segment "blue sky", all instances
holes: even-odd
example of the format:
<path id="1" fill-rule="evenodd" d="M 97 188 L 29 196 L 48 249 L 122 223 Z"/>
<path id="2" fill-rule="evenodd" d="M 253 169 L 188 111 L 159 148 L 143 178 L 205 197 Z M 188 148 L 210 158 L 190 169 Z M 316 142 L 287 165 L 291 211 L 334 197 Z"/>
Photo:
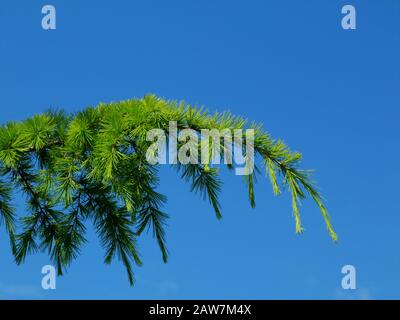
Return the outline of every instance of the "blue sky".
<path id="1" fill-rule="evenodd" d="M 130 288 L 123 268 L 118 262 L 106 267 L 103 263 L 103 253 L 95 236 L 90 232 L 90 241 L 64 277 L 57 278 L 57 290 L 45 291 L 41 289 L 41 267 L 51 261 L 44 255 L 29 256 L 24 266 L 15 266 L 3 228 L 0 234 L 0 298 L 68 299 L 107 298 L 133 299 L 218 298 L 325 298 L 329 299 L 400 298 L 400 232 L 399 171 L 397 167 L 400 107 L 400 4 L 399 0 L 343 1 L 321 0 L 297 1 L 210 1 L 145 0 L 125 1 L 35 1 L 7 0 L 0 3 L 0 122 L 20 120 L 51 107 L 76 111 L 90 105 L 141 96 L 147 93 L 207 106 L 211 111 L 226 110 L 263 123 L 267 131 L 304 155 L 304 167 L 314 169 L 340 239 L 339 244 L 333 244 L 326 231 L 322 218 L 314 204 L 306 200 L 301 209 L 306 232 L 300 236 L 295 234 L 290 202 L 288 195 L 275 198 L 267 179 L 260 178 L 256 190 L 256 209 L 249 208 L 242 177 L 226 175 L 221 200 L 224 219 L 217 221 L 209 204 L 196 195 L 169 168 L 161 168 L 161 189 L 169 198 L 166 210 L 171 216 L 167 234 L 170 262 L 163 265 L 156 243 L 148 235 L 139 240 L 144 266 L 135 270 L 137 284 Z M 44 32 L 41 27 L 41 7 L 51 3 L 57 8 L 57 30 Z M 357 290 L 349 292 L 341 289 L 341 267 L 347 264 L 355 265 L 357 272 Z M 355 5 L 357 12 L 357 31 L 341 29 L 341 7 L 346 4 Z M 23 198 L 16 197 L 20 216 L 24 215 Z"/>

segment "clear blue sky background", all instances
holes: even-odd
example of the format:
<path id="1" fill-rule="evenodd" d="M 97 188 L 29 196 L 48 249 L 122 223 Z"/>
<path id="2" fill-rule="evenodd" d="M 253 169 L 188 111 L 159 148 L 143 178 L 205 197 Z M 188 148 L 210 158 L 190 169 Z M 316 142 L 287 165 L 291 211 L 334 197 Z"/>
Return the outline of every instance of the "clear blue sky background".
<path id="1" fill-rule="evenodd" d="M 135 270 L 137 285 L 130 288 L 123 268 L 118 262 L 106 267 L 103 263 L 103 252 L 92 232 L 80 258 L 72 264 L 67 274 L 57 280 L 56 291 L 41 290 L 41 267 L 51 261 L 44 255 L 30 256 L 22 267 L 14 264 L 4 230 L 0 234 L 0 298 L 7 298 L 261 298 L 400 298 L 400 243 L 399 160 L 400 74 L 400 4 L 399 0 L 343 1 L 322 0 L 294 1 L 210 1 L 145 0 L 125 1 L 36 1 L 7 0 L 0 3 L 0 121 L 20 120 L 53 106 L 76 112 L 89 105 L 142 96 L 147 93 L 207 106 L 211 110 L 227 110 L 264 123 L 266 130 L 304 154 L 304 167 L 316 169 L 316 177 L 326 200 L 341 242 L 335 246 L 329 237 L 317 208 L 307 200 L 301 209 L 306 232 L 300 236 L 295 235 L 289 196 L 274 198 L 269 183 L 261 177 L 256 189 L 257 208 L 249 208 L 242 178 L 227 175 L 221 199 L 224 218 L 217 222 L 210 206 L 198 196 L 190 193 L 188 185 L 178 179 L 172 170 L 162 168 L 162 190 L 169 198 L 166 210 L 171 216 L 168 229 L 169 264 L 163 264 L 156 244 L 148 235 L 139 240 L 144 266 Z M 357 290 L 348 293 L 341 289 L 341 266 L 351 264 L 357 268 Z M 57 8 L 57 31 L 41 30 L 41 7 L 49 2 Z M 341 30 L 341 7 L 349 3 L 357 8 L 357 31 Z M 16 198 L 20 215 L 24 215 L 23 198 Z"/>

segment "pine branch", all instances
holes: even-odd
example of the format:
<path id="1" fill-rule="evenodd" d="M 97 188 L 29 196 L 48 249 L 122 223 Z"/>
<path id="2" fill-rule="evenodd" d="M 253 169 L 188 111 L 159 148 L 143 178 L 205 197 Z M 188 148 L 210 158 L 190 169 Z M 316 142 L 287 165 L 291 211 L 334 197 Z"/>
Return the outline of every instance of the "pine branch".
<path id="1" fill-rule="evenodd" d="M 145 194 L 142 207 L 139 211 L 138 227 L 137 234 L 140 235 L 146 229 L 152 228 L 153 235 L 156 239 L 162 254 L 162 258 L 165 264 L 168 260 L 168 251 L 166 247 L 165 231 L 166 221 L 168 219 L 168 215 L 160 210 L 159 208 L 165 201 L 165 197 L 149 188 Z"/>
<path id="2" fill-rule="evenodd" d="M 290 193 L 297 234 L 303 231 L 299 208 L 301 201 L 308 196 L 314 200 L 322 215 L 329 234 L 334 241 L 338 239 L 321 196 L 310 176 L 310 172 L 300 169 L 301 154 L 290 150 L 281 140 L 274 140 L 257 124 L 227 112 L 210 114 L 203 108 L 198 108 L 182 102 L 165 100 L 149 94 L 142 99 L 134 99 L 88 108 L 76 114 L 69 115 L 61 111 L 49 111 L 20 122 L 10 122 L 0 128 L 0 219 L 9 235 L 13 253 L 18 264 L 22 263 L 27 255 L 39 251 L 46 251 L 57 266 L 59 275 L 78 255 L 85 240 L 86 224 L 89 219 L 93 221 L 105 252 L 105 262 L 109 263 L 117 256 L 126 268 L 130 283 L 134 283 L 133 264 L 142 265 L 137 249 L 136 239 L 145 229 L 151 229 L 161 250 L 164 263 L 168 258 L 165 229 L 168 216 L 162 209 L 166 201 L 165 197 L 156 191 L 159 184 L 157 167 L 146 162 L 146 153 L 149 143 L 145 138 L 149 129 L 163 129 L 167 134 L 171 120 L 177 123 L 177 130 L 192 129 L 200 136 L 202 129 L 216 129 L 231 133 L 242 129 L 242 149 L 247 163 L 258 158 L 264 166 L 275 196 L 286 190 Z M 211 166 L 211 161 L 215 155 L 223 156 L 238 146 L 236 141 L 226 144 L 224 138 L 220 136 L 220 141 L 203 141 L 209 151 L 208 160 L 201 164 L 175 165 L 182 178 L 190 183 L 191 191 L 198 193 L 210 202 L 218 219 L 222 218 L 219 197 L 222 187 L 217 168 Z M 13 191 L 19 189 L 26 195 L 28 214 L 18 221 L 11 203 Z M 245 178 L 250 205 L 255 208 L 255 186 L 258 169 L 255 164 L 255 170 Z M 248 128 L 254 131 L 254 155 L 246 154 L 247 147 L 245 133 Z M 227 168 L 234 169 L 234 164 L 227 163 Z M 16 235 L 18 224 L 22 232 Z"/>

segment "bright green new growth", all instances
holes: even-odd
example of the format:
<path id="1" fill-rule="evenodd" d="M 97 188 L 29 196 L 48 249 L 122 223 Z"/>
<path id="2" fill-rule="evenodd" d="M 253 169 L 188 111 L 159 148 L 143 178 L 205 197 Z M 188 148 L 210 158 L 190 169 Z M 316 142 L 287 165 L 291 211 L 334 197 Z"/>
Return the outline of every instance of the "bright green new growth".
<path id="1" fill-rule="evenodd" d="M 135 239 L 145 230 L 151 228 L 161 250 L 163 261 L 167 263 L 168 253 L 165 243 L 165 226 L 168 215 L 161 210 L 166 200 L 165 196 L 156 191 L 158 183 L 157 167 L 146 162 L 146 151 L 150 143 L 146 141 L 146 131 L 156 128 L 164 129 L 167 133 L 170 121 L 177 121 L 178 129 L 189 128 L 199 131 L 203 129 L 254 129 L 254 143 L 255 155 L 261 158 L 271 182 L 274 194 L 279 195 L 283 186 L 291 193 L 296 232 L 301 234 L 302 230 L 298 203 L 307 193 L 314 199 L 322 214 L 331 238 L 336 241 L 337 237 L 331 225 L 327 211 L 318 192 L 309 178 L 309 171 L 299 170 L 298 165 L 302 155 L 290 151 L 282 141 L 273 139 L 256 124 L 249 124 L 243 119 L 227 113 L 216 113 L 212 115 L 203 110 L 181 103 L 163 100 L 151 95 L 142 98 L 90 107 L 74 115 L 51 111 L 33 117 L 21 122 L 10 122 L 0 128 L 0 222 L 4 222 L 9 235 L 13 253 L 18 264 L 22 263 L 27 255 L 39 251 L 47 251 L 58 270 L 59 275 L 78 256 L 81 247 L 85 242 L 85 221 L 92 220 L 105 251 L 105 263 L 110 263 L 116 254 L 126 267 L 130 283 L 134 282 L 132 262 L 141 265 Z M 190 182 L 192 191 L 200 192 L 203 196 L 208 198 L 218 218 L 221 217 L 218 195 L 221 185 L 217 169 L 205 164 L 178 165 L 174 165 L 182 178 Z M 19 228 L 11 201 L 13 190 L 20 190 L 25 194 L 28 214 L 21 219 Z M 250 175 L 245 177 L 251 206 L 255 207 L 254 184 L 258 169 Z M 211 141 L 210 150 L 214 150 Z"/>

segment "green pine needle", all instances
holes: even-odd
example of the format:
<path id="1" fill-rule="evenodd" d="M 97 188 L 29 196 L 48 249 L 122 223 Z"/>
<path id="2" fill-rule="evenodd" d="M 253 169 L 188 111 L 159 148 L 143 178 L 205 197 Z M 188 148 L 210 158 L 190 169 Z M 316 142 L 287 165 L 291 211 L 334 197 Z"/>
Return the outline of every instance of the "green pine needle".
<path id="1" fill-rule="evenodd" d="M 281 140 L 273 140 L 259 125 L 227 112 L 210 114 L 203 108 L 193 107 L 182 102 L 163 100 L 151 94 L 141 99 L 134 99 L 91 107 L 76 114 L 69 115 L 62 111 L 49 111 L 20 122 L 10 122 L 0 127 L 0 224 L 5 226 L 16 262 L 23 263 L 27 256 L 40 251 L 47 252 L 61 274 L 79 254 L 84 243 L 87 223 L 93 222 L 105 252 L 105 263 L 110 263 L 117 257 L 126 268 L 130 284 L 134 283 L 134 265 L 142 265 L 136 242 L 144 230 L 150 229 L 160 248 L 163 262 L 167 262 L 166 229 L 168 215 L 162 211 L 166 201 L 166 197 L 156 191 L 159 185 L 158 168 L 146 162 L 146 153 L 149 143 L 146 139 L 147 130 L 156 129 L 168 130 L 170 121 L 176 121 L 179 130 L 190 128 L 200 134 L 202 129 L 226 129 L 228 133 L 238 129 L 254 129 L 254 159 L 261 158 L 275 195 L 279 195 L 286 186 L 291 195 L 296 234 L 303 231 L 299 207 L 300 201 L 308 195 L 314 200 L 324 219 L 329 235 L 334 241 L 338 240 L 322 198 L 311 179 L 309 171 L 299 169 L 301 154 L 290 150 Z M 217 218 L 221 219 L 221 206 L 219 200 L 222 184 L 218 170 L 209 163 L 215 155 L 223 155 L 228 148 L 222 142 L 220 147 L 213 141 L 203 143 L 208 149 L 208 159 L 201 164 L 175 165 L 183 179 L 190 183 L 192 192 L 196 192 L 209 201 Z M 18 220 L 11 202 L 14 189 L 25 193 L 27 214 Z M 245 177 L 250 205 L 255 208 L 255 189 L 257 166 L 253 172 Z M 231 170 L 235 164 L 225 164 Z"/>

